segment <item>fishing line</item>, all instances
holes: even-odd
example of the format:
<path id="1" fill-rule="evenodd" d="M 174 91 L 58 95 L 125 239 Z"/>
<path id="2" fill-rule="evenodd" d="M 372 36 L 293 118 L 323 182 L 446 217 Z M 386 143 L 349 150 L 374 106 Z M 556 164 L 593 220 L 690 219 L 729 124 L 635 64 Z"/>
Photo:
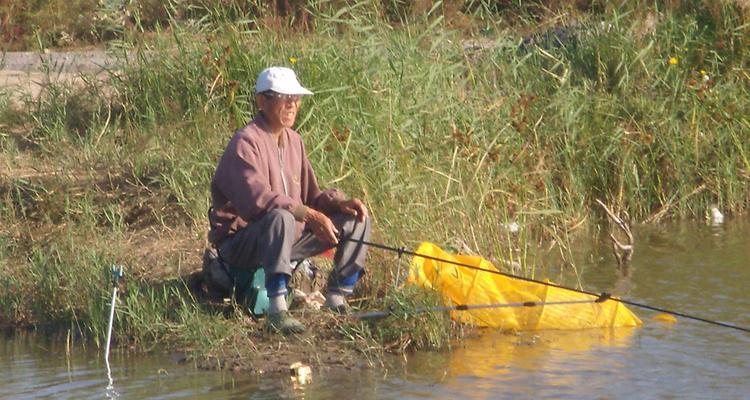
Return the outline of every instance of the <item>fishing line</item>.
<path id="1" fill-rule="evenodd" d="M 624 304 L 641 308 L 673 315 L 684 318 L 750 333 L 750 328 L 743 327 L 692 315 L 677 311 L 674 311 L 629 300 L 613 297 L 607 292 L 597 293 L 585 290 L 573 288 L 508 273 L 497 270 L 493 270 L 479 267 L 468 264 L 414 252 L 407 250 L 403 247 L 399 248 L 371 242 L 359 239 L 347 238 L 343 238 L 345 240 L 362 244 L 376 248 L 391 251 L 397 253 L 400 257 L 405 254 L 426 259 L 455 265 L 479 271 L 487 272 L 511 278 L 576 292 L 597 297 L 598 302 L 610 299 Z"/>

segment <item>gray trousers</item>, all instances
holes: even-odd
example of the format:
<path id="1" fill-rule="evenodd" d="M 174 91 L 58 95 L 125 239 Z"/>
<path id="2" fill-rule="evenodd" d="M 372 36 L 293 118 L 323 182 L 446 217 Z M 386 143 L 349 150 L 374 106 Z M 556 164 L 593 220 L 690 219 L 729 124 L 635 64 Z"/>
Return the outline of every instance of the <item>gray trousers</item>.
<path id="1" fill-rule="evenodd" d="M 262 265 L 268 278 L 273 274 L 292 274 L 290 262 L 317 255 L 335 245 L 320 242 L 309 229 L 305 228 L 300 238 L 295 241 L 297 223 L 291 212 L 283 209 L 274 209 L 258 220 L 223 241 L 218 248 L 221 258 L 234 268 L 254 269 Z M 370 241 L 371 225 L 369 217 L 363 222 L 358 221 L 356 216 L 342 213 L 337 213 L 329 217 L 340 233 L 339 243 L 335 246 L 334 267 L 329 282 L 329 291 L 332 284 L 364 269 L 367 246 L 361 243 L 351 242 L 347 238 Z"/>

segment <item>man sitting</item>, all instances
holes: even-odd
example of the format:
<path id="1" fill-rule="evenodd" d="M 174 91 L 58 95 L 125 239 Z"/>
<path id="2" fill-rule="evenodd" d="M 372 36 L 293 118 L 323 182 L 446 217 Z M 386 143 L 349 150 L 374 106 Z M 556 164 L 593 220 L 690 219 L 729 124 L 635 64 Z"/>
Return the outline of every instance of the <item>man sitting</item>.
<path id="1" fill-rule="evenodd" d="M 334 268 L 329 278 L 325 307 L 340 313 L 346 312 L 345 296 L 349 295 L 363 271 L 367 248 L 362 242 L 370 239 L 370 223 L 367 207 L 357 198 L 347 199 L 339 189 L 320 190 L 299 133 L 292 130 L 303 96 L 314 94 L 302 86 L 291 68 L 273 67 L 264 70 L 258 76 L 255 88 L 255 99 L 259 112 L 249 124 L 235 132 L 219 161 L 211 185 L 212 208 L 209 214 L 210 230 L 208 236 L 223 261 L 234 267 L 252 270 L 260 266 L 265 270 L 266 280 L 265 285 L 269 297 L 268 324 L 274 330 L 284 333 L 302 333 L 306 327 L 289 314 L 286 302 L 287 284 L 291 274 L 290 262 L 319 254 L 335 246 Z"/>

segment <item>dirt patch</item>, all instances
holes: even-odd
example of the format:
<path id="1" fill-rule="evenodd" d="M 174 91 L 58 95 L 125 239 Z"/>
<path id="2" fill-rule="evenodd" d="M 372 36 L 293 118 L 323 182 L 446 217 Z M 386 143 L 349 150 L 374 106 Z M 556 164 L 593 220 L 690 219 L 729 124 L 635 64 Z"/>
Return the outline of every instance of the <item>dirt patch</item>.
<path id="1" fill-rule="evenodd" d="M 56 52 L 4 52 L 0 58 L 0 69 L 14 71 L 23 71 L 28 72 L 46 70 L 53 72 L 73 73 L 90 72 L 97 73 L 109 69 L 115 69 L 122 65 L 122 60 L 127 60 L 127 54 L 122 57 L 117 57 L 110 54 L 103 50 L 90 50 L 86 51 Z"/>
<path id="2" fill-rule="evenodd" d="M 87 79 L 95 78 L 102 81 L 107 79 L 110 71 L 119 69 L 131 57 L 126 54 L 121 57 L 113 56 L 102 50 L 93 50 L 74 52 L 11 52 L 3 53 L 0 57 L 0 93 L 7 92 L 13 102 L 19 102 L 26 96 L 36 98 L 47 87 L 52 84 L 84 85 Z"/>
<path id="3" fill-rule="evenodd" d="M 51 84 L 83 85 L 84 81 L 79 73 L 60 73 L 52 75 L 41 72 L 6 70 L 0 70 L 0 88 L 10 94 L 10 98 L 13 102 L 18 103 L 25 97 L 37 98 L 43 90 Z"/>
<path id="4" fill-rule="evenodd" d="M 243 330 L 227 342 L 232 344 L 218 349 L 214 353 L 196 360 L 198 368 L 244 371 L 260 374 L 287 374 L 292 364 L 299 362 L 313 367 L 314 371 L 324 371 L 334 369 L 351 369 L 368 368 L 382 362 L 382 357 L 378 357 L 378 361 L 368 358 L 365 353 L 368 349 L 359 348 L 353 341 L 347 339 L 343 336 L 341 327 L 352 322 L 348 317 L 336 315 L 330 312 L 317 310 L 297 310 L 292 311 L 293 315 L 307 327 L 306 332 L 298 335 L 283 335 L 266 331 L 265 318 L 257 321 L 245 316 Z"/>

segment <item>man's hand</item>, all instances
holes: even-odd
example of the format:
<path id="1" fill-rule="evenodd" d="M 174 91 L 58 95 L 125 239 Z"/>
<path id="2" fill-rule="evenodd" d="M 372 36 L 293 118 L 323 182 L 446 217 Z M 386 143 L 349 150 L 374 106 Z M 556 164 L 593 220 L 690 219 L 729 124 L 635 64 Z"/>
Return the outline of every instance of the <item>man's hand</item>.
<path id="1" fill-rule="evenodd" d="M 324 214 L 309 207 L 305 216 L 304 221 L 308 226 L 317 239 L 324 243 L 338 244 L 337 236 L 339 233 L 332 221 Z"/>
<path id="2" fill-rule="evenodd" d="M 349 200 L 344 201 L 339 204 L 340 210 L 341 212 L 352 215 L 357 216 L 360 222 L 364 222 L 368 215 L 368 211 L 366 207 L 362 201 L 358 199 L 354 198 Z"/>

